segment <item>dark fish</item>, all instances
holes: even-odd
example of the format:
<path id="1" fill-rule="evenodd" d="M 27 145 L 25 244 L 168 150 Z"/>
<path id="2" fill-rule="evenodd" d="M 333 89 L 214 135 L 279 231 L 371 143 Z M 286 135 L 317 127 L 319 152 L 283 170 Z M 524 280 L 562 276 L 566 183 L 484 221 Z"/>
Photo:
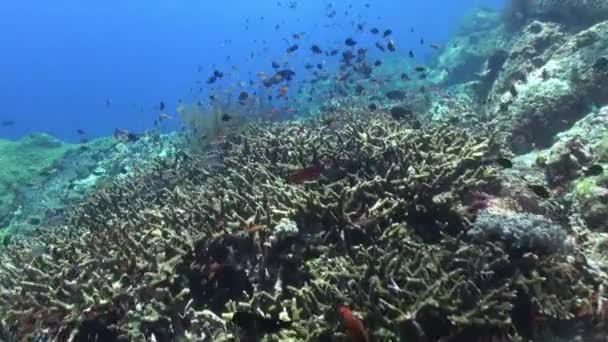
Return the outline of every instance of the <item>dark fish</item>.
<path id="1" fill-rule="evenodd" d="M 280 68 L 280 64 L 275 61 L 271 61 L 273 62 L 271 64 L 272 68 L 276 69 Z"/>
<path id="2" fill-rule="evenodd" d="M 514 167 L 512 162 L 509 158 L 503 157 L 495 157 L 497 158 L 492 158 L 485 160 L 483 164 L 488 165 L 495 164 L 507 169 Z"/>
<path id="3" fill-rule="evenodd" d="M 403 106 L 399 105 L 400 106 L 395 106 L 390 109 L 390 114 L 393 119 L 398 120 L 399 120 L 412 117 L 413 113 L 412 109 L 407 106 Z"/>
<path id="4" fill-rule="evenodd" d="M 421 66 L 418 66 L 413 69 L 417 72 L 425 72 L 426 70 L 425 68 Z"/>
<path id="5" fill-rule="evenodd" d="M 537 195 L 542 198 L 546 199 L 550 197 L 550 193 L 548 189 L 545 186 L 536 184 L 529 184 L 528 187 L 531 190 Z"/>
<path id="6" fill-rule="evenodd" d="M 388 29 L 383 32 L 383 37 L 385 38 L 391 35 L 392 34 L 392 30 L 390 29 Z"/>
<path id="7" fill-rule="evenodd" d="M 323 68 L 323 64 L 319 63 L 316 65 L 319 70 L 322 70 Z"/>
<path id="8" fill-rule="evenodd" d="M 224 76 L 223 72 L 222 72 L 218 70 L 214 70 L 213 75 L 214 76 L 218 78 L 222 78 Z"/>
<path id="9" fill-rule="evenodd" d="M 401 100 L 405 98 L 406 96 L 406 92 L 401 90 L 393 90 L 388 92 L 384 95 L 389 99 L 394 100 Z"/>
<path id="10" fill-rule="evenodd" d="M 287 54 L 288 53 L 292 53 L 296 51 L 297 49 L 298 51 L 299 46 L 296 44 L 295 44 L 291 46 L 286 49 Z"/>
<path id="11" fill-rule="evenodd" d="M 369 104 L 368 108 L 370 111 L 374 111 L 377 110 L 377 105 L 374 103 L 370 103 L 372 104 Z"/>
<path id="12" fill-rule="evenodd" d="M 369 31 L 373 34 L 377 34 L 379 33 L 379 29 L 374 27 L 375 28 L 373 28 Z"/>
<path id="13" fill-rule="evenodd" d="M 364 24 L 360 23 L 358 25 L 357 23 L 357 28 L 359 31 L 363 31 L 364 27 Z"/>
<path id="14" fill-rule="evenodd" d="M 309 70 L 313 68 L 314 66 L 312 64 L 308 63 L 306 64 L 304 65 L 306 66 L 304 66 L 306 70 Z"/>
<path id="15" fill-rule="evenodd" d="M 360 96 L 363 92 L 364 91 L 364 87 L 360 84 L 357 84 L 355 88 L 355 91 L 356 95 Z"/>
<path id="16" fill-rule="evenodd" d="M 312 45 L 311 47 L 311 51 L 316 54 L 321 54 L 323 52 L 321 48 L 317 45 Z"/>
<path id="17" fill-rule="evenodd" d="M 338 54 L 339 52 L 339 50 L 337 49 L 333 49 L 335 50 L 331 50 L 330 55 L 330 56 L 334 56 Z"/>
<path id="18" fill-rule="evenodd" d="M 2 120 L 0 123 L 3 127 L 9 127 L 14 125 L 15 123 L 15 121 L 11 119 L 4 119 L 6 120 Z"/>
<path id="19" fill-rule="evenodd" d="M 210 101 L 213 101 L 215 99 L 215 95 L 211 94 L 213 95 L 209 95 L 208 97 Z"/>
<path id="20" fill-rule="evenodd" d="M 211 76 L 207 79 L 206 83 L 208 84 L 212 84 L 216 82 L 217 81 L 217 77 L 213 76 Z"/>
<path id="21" fill-rule="evenodd" d="M 244 91 L 240 93 L 238 98 L 239 102 L 242 102 L 248 99 L 249 98 L 249 94 L 245 91 Z"/>
<path id="22" fill-rule="evenodd" d="M 496 164 L 497 164 L 504 168 L 511 168 L 513 167 L 513 163 L 512 162 L 509 158 L 503 157 L 497 157 L 495 160 Z"/>
<path id="23" fill-rule="evenodd" d="M 408 54 L 410 58 L 414 58 L 415 56 L 412 50 L 410 50 Z"/>
<path id="24" fill-rule="evenodd" d="M 381 65 L 382 63 L 382 61 L 380 60 L 376 60 L 374 63 L 375 66 L 377 67 Z"/>
<path id="25" fill-rule="evenodd" d="M 76 131 L 78 135 L 85 135 L 86 133 L 85 131 L 81 129 L 77 129 Z"/>
<path id="26" fill-rule="evenodd" d="M 391 40 L 389 40 L 388 44 L 387 42 L 387 47 L 389 51 L 393 52 L 397 49 L 396 48 L 393 41 Z"/>
<path id="27" fill-rule="evenodd" d="M 514 85 L 515 84 L 511 84 L 508 90 L 509 90 L 509 92 L 513 97 L 517 97 L 518 93 Z"/>
<path id="28" fill-rule="evenodd" d="M 166 109 L 166 105 L 165 105 L 164 101 L 161 101 L 159 107 L 159 109 L 161 112 L 165 110 Z"/>
<path id="29" fill-rule="evenodd" d="M 604 170 L 602 166 L 599 164 L 594 164 L 588 167 L 589 168 L 584 169 L 584 172 L 585 176 L 597 176 L 603 174 Z"/>
<path id="30" fill-rule="evenodd" d="M 351 47 L 357 44 L 357 42 L 351 38 L 347 38 L 345 41 L 345 44 L 350 47 Z"/>
<path id="31" fill-rule="evenodd" d="M 222 121 L 227 122 L 231 120 L 232 118 L 232 116 L 228 114 L 223 114 L 221 118 Z"/>
<path id="32" fill-rule="evenodd" d="M 129 131 L 117 128 L 114 132 L 113 134 L 114 138 L 120 141 L 125 142 L 135 142 L 140 139 L 140 135 Z"/>
<path id="33" fill-rule="evenodd" d="M 279 319 L 267 318 L 255 313 L 241 311 L 237 311 L 232 318 L 232 322 L 240 328 L 248 336 L 258 338 L 264 335 L 278 333 L 281 329 L 288 328 L 292 324 L 289 322 L 283 321 Z"/>
<path id="34" fill-rule="evenodd" d="M 425 73 L 421 73 L 418 78 L 421 80 L 425 80 L 426 79 L 428 75 Z"/>
<path id="35" fill-rule="evenodd" d="M 420 44 L 423 45 L 424 45 L 424 40 L 422 37 L 420 40 Z"/>
<path id="36" fill-rule="evenodd" d="M 410 78 L 408 74 L 406 73 L 402 73 L 400 76 L 401 80 L 408 81 L 410 80 Z"/>
<path id="37" fill-rule="evenodd" d="M 287 80 L 291 81 L 294 76 L 295 76 L 295 72 L 289 69 L 284 69 L 277 72 L 276 75 L 280 75 L 283 78 Z"/>
<path id="38" fill-rule="evenodd" d="M 387 51 L 386 50 L 384 46 L 379 42 L 376 42 L 375 45 L 377 48 L 383 52 Z"/>
<path id="39" fill-rule="evenodd" d="M 347 50 L 342 53 L 342 61 L 346 64 L 350 64 L 351 60 L 355 57 L 354 56 L 352 52 L 353 51 Z"/>

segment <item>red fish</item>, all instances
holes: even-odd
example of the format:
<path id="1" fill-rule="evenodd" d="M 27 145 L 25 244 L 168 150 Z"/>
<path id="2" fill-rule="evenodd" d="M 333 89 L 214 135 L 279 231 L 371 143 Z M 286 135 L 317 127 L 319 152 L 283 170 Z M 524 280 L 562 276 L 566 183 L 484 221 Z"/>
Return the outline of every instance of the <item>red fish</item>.
<path id="1" fill-rule="evenodd" d="M 340 305 L 339 310 L 343 320 L 344 326 L 346 327 L 346 331 L 352 342 L 369 342 L 369 337 L 367 333 L 361 320 L 357 318 L 353 315 L 352 311 L 346 307 Z"/>
<path id="2" fill-rule="evenodd" d="M 289 177 L 289 181 L 295 183 L 301 184 L 307 181 L 313 181 L 318 179 L 321 175 L 322 168 L 319 166 L 310 166 L 304 168 L 298 169 L 290 172 Z"/>

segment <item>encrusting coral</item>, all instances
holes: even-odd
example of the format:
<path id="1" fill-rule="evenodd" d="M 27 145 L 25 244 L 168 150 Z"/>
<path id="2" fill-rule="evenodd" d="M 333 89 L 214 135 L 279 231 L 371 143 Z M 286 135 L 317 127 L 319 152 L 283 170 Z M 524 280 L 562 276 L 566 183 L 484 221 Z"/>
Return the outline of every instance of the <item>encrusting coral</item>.
<path id="1" fill-rule="evenodd" d="M 384 341 L 436 341 L 440 338 L 467 341 L 484 338 L 535 338 L 555 322 L 584 323 L 598 318 L 587 309 L 602 282 L 588 269 L 580 252 L 510 255 L 503 241 L 487 239 L 472 241 L 466 236 L 474 216 L 475 193 L 494 193 L 499 186 L 496 167 L 486 162 L 499 151 L 492 136 L 446 127 L 412 129 L 382 113 L 338 112 L 334 120 L 250 126 L 218 143 L 224 162 L 210 171 L 203 158 L 182 153 L 160 160 L 150 169 L 101 189 L 72 213 L 65 227 L 43 232 L 33 240 L 17 240 L 0 252 L 0 339 L 9 341 L 46 337 L 57 340 L 180 341 L 232 341 L 251 332 L 234 324 L 230 318 L 235 311 L 251 311 L 292 321 L 291 326 L 260 338 L 270 341 L 301 340 L 324 341 L 344 334 L 336 306 L 346 305 L 362 318 L 371 338 Z M 306 180 L 293 177 L 306 174 Z"/>

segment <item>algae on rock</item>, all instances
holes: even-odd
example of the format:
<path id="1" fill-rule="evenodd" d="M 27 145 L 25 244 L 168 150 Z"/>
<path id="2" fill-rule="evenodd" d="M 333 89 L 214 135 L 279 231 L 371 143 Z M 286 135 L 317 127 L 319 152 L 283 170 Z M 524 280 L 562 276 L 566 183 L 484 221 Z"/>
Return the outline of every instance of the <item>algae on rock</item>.
<path id="1" fill-rule="evenodd" d="M 48 135 L 41 133 L 27 136 L 18 141 L 14 141 L 0 140 L 0 222 L 6 222 L 6 217 L 14 208 L 14 202 L 19 189 L 26 186 L 40 182 L 56 171 L 54 169 L 59 161 L 63 158 L 65 154 L 73 148 L 73 145 L 65 144 Z"/>

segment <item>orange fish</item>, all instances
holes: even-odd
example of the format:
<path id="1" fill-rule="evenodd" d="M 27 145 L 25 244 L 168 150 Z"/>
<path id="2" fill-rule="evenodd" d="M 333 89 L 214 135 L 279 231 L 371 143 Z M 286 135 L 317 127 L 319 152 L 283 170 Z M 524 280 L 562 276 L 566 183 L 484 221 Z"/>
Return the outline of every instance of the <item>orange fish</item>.
<path id="1" fill-rule="evenodd" d="M 352 342 L 369 342 L 369 337 L 367 333 L 361 320 L 355 317 L 350 309 L 344 306 L 340 306 L 339 311 L 342 317 L 345 328 L 346 326 L 346 331 Z"/>
<path id="2" fill-rule="evenodd" d="M 247 232 L 253 232 L 264 229 L 265 227 L 262 225 L 257 225 L 252 223 L 248 223 L 242 228 Z"/>

